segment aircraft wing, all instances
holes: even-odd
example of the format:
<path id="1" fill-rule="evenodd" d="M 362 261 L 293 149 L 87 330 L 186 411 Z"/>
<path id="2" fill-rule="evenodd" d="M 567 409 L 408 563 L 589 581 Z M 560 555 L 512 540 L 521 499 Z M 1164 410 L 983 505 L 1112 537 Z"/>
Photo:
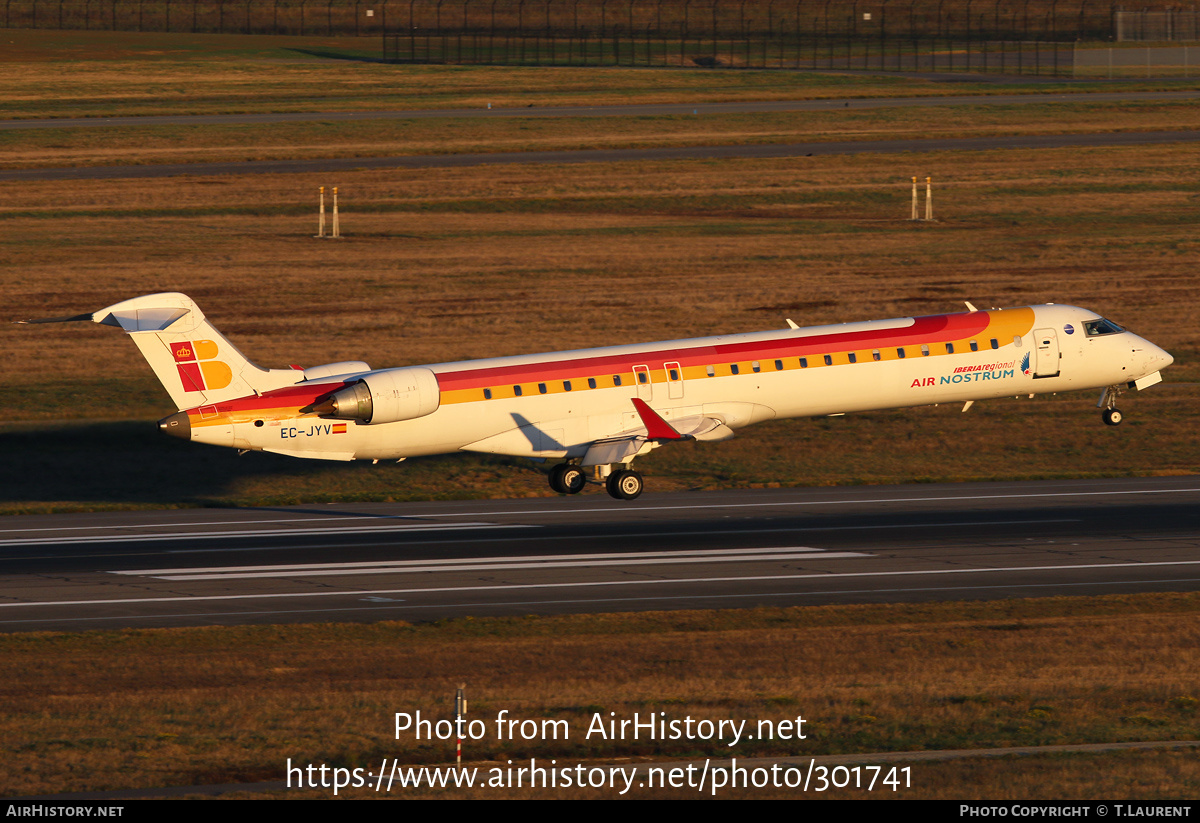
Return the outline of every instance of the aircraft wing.
<path id="1" fill-rule="evenodd" d="M 664 419 L 641 399 L 635 397 L 632 401 L 644 426 L 634 430 L 596 441 L 589 447 L 581 462 L 582 467 L 622 463 L 665 442 L 688 440 L 721 441 L 732 438 L 734 433 L 724 422 L 713 417 L 697 415 L 682 418 L 669 422 Z"/>

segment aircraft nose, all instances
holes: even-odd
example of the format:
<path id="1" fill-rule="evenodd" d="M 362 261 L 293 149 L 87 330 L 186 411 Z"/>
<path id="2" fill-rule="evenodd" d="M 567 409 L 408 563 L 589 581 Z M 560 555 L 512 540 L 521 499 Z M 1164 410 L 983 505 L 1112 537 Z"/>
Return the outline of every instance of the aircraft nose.
<path id="1" fill-rule="evenodd" d="M 1159 370 L 1168 366 L 1174 362 L 1174 358 L 1171 354 L 1157 346 L 1151 346 L 1150 361 L 1151 368 L 1155 370 Z"/>

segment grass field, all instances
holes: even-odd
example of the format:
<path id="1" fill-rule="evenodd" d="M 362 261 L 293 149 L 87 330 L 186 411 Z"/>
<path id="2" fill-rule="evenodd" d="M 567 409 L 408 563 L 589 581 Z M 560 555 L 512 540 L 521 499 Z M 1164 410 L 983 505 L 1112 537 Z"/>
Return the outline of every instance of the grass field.
<path id="1" fill-rule="evenodd" d="M 8 32 L 0 63 L 5 69 L 0 115 L 10 118 L 71 117 L 111 117 L 124 115 L 449 108 L 466 108 L 643 103 L 1008 93 L 1011 86 L 988 81 L 944 83 L 919 77 L 748 70 L 724 71 L 622 68 L 407 66 L 377 63 L 381 42 L 371 38 L 341 38 L 29 30 Z M 1025 87 L 1033 94 L 1107 88 L 1097 83 L 1039 82 Z M 1140 80 L 1121 84 L 1121 88 L 1144 90 L 1195 88 L 1194 80 Z"/>
<path id="2" fill-rule="evenodd" d="M 395 733 L 394 712 L 420 712 L 435 721 L 452 715 L 454 687 L 465 681 L 471 717 L 489 721 L 506 708 L 513 719 L 565 720 L 570 736 L 499 740 L 493 730 L 464 749 L 469 766 L 556 758 L 560 763 L 829 754 L 1200 738 L 1196 681 L 1200 599 L 1190 593 L 909 606 L 869 606 L 598 616 L 460 620 L 425 626 L 398 624 L 223 628 L 0 636 L 6 710 L 0 722 L 0 794 L 279 779 L 287 759 L 348 767 L 377 765 L 383 756 L 419 766 L 453 762 L 453 743 Z M 1194 797 L 1200 789 L 1200 767 L 1194 752 L 1059 756 L 1022 766 L 974 761 L 913 765 L 913 786 L 899 797 L 963 797 L 965 784 L 974 798 Z M 806 739 L 785 741 L 609 740 L 585 736 L 595 714 L 624 718 L 651 713 L 669 719 L 806 720 Z M 471 796 L 465 791 L 435 791 L 428 796 Z M 841 797 L 879 796 L 844 790 Z"/>

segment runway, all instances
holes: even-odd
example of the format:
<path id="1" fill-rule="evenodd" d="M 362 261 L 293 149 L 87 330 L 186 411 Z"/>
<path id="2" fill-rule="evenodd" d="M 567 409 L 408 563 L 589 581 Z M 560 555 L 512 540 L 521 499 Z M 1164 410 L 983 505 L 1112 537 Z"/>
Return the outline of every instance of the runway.
<path id="1" fill-rule="evenodd" d="M 0 171 L 0 181 L 161 178 L 185 175 L 200 176 L 258 174 L 288 174 L 402 168 L 452 168 L 490 165 L 602 163 L 642 161 L 737 159 L 770 159 L 879 153 L 1006 150 L 1021 149 L 1119 147 L 1200 141 L 1200 130 L 1035 135 L 1010 135 L 974 138 L 933 138 L 734 145 L 510 152 L 311 159 L 20 169 Z"/>
<path id="2" fill-rule="evenodd" d="M 1161 92 L 1116 91 L 1106 92 L 995 94 L 913 97 L 856 98 L 695 103 L 491 108 L 252 113 L 230 114 L 21 119 L 0 121 L 0 131 L 54 128 L 98 128 L 160 126 L 236 125 L 311 122 L 347 122 L 367 120 L 547 118 L 565 117 L 662 116 L 831 111 L 972 105 L 979 106 L 1158 102 L 1165 103 L 1200 99 L 1200 91 L 1181 90 Z"/>
<path id="3" fill-rule="evenodd" d="M 431 620 L 450 617 L 949 600 L 1200 590 L 1200 477 L 647 494 L 632 503 L 617 503 L 602 493 L 528 500 L 346 505 L 13 517 L 0 522 L 0 631 L 75 630 L 121 627 L 336 621 Z"/>
<path id="4" fill-rule="evenodd" d="M 1177 130 L 1033 135 L 1024 134 L 983 137 L 824 141 L 772 144 L 667 146 L 663 147 L 411 155 L 396 156 L 12 169 L 0 170 L 0 182 L 81 179 L 137 179 L 170 177 L 345 172 L 354 170 L 448 168 L 520 164 L 565 164 L 678 160 L 763 159 L 879 153 L 1109 147 L 1200 141 L 1200 130 Z M 1112 103 L 1169 103 L 1196 99 L 1200 92 L 1185 90 L 1170 92 L 1120 92 L 1033 94 L 783 101 L 760 101 L 491 109 L 450 109 L 349 112 L 311 112 L 14 120 L 0 121 L 0 131 L 54 128 L 103 130 L 110 127 L 229 125 L 393 119 L 610 117 L 615 116 L 647 117 L 802 111 L 843 111 L 885 108 Z"/>

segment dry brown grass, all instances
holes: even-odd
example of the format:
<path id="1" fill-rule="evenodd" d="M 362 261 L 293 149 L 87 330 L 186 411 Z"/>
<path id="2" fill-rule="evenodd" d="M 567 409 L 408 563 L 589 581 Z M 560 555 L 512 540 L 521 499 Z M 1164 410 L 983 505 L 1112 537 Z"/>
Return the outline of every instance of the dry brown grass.
<path id="1" fill-rule="evenodd" d="M 862 606 L 570 617 L 463 620 L 423 628 L 397 624 L 161 630 L 2 636 L 0 646 L 6 665 L 0 791 L 6 794 L 279 778 L 286 759 L 351 766 L 376 764 L 383 755 L 419 765 L 451 761 L 452 745 L 393 736 L 393 713 L 421 710 L 425 717 L 447 717 L 456 682 L 467 681 L 472 717 L 491 719 L 503 708 L 516 718 L 564 719 L 573 730 L 570 740 L 499 742 L 492 736 L 466 748 L 470 762 L 551 758 L 572 762 L 621 757 L 768 756 L 1197 738 L 1199 734 L 1195 672 L 1200 663 L 1197 595 L 1171 594 L 973 604 Z M 712 744 L 582 739 L 594 712 L 624 717 L 661 711 L 669 718 L 807 719 L 808 739 L 789 743 Z M 904 796 L 1011 797 L 1006 769 L 984 765 L 916 766 L 917 785 Z M 1031 777 L 1022 785 L 1063 796 L 1101 796 L 1114 782 L 1096 781 L 1088 760 L 1059 763 L 1061 778 Z M 1196 775 L 1170 755 L 1123 755 L 1156 776 L 1141 796 L 1185 796 Z"/>
<path id="2" fill-rule="evenodd" d="M 274 111 L 341 111 L 391 109 L 616 104 L 929 95 L 990 94 L 1013 91 L 1011 87 L 987 82 L 943 84 L 916 77 L 859 76 L 786 71 L 667 69 L 388 65 L 374 62 L 382 45 L 376 38 L 165 34 L 128 32 L 28 30 L 9 34 L 0 58 L 4 71 L 0 86 L 0 113 L 7 117 L 105 117 L 145 114 L 181 114 Z M 1122 89 L 1194 88 L 1195 81 L 1151 81 L 1124 84 Z M 1091 85 L 1037 83 L 1035 93 L 1104 87 L 1102 83 Z"/>
<path id="3" fill-rule="evenodd" d="M 331 177 L 304 175 L 36 183 L 23 185 L 0 211 L 7 239 L 0 277 L 0 314 L 7 318 L 79 312 L 136 294 L 178 289 L 196 297 L 210 317 L 257 361 L 271 365 L 362 357 L 383 366 L 782 326 L 785 315 L 808 324 L 951 310 L 967 299 L 994 306 L 1066 301 L 1093 307 L 1183 356 L 1169 375 L 1188 374 L 1199 330 L 1191 305 L 1200 154 L 1189 145 L 1140 148 L 1044 151 L 1023 159 L 1019 171 L 1005 152 L 932 154 L 897 167 L 895 156 L 352 172 Z M 33 373 L 66 382 L 96 376 L 142 380 L 146 369 L 121 336 L 79 326 L 5 327 L 0 381 L 25 386 Z M 344 242 L 313 241 L 316 185 L 335 182 L 340 185 Z M 907 220 L 908 173 L 934 173 L 939 224 L 912 225 Z M 4 409 L 8 420 L 42 416 L 22 402 Z"/>
<path id="4" fill-rule="evenodd" d="M 862 78 L 765 71 L 651 71 L 635 69 L 397 66 L 353 59 L 378 57 L 382 45 L 378 39 L 139 33 L 132 32 L 24 31 L 0 53 L 0 64 L 5 66 L 0 112 L 9 117 L 62 117 L 149 114 L 430 108 L 656 102 L 684 102 L 738 99 L 788 99 L 798 96 L 870 96 L 919 93 L 963 93 L 958 87 L 939 92 L 939 86 L 920 79 Z"/>

